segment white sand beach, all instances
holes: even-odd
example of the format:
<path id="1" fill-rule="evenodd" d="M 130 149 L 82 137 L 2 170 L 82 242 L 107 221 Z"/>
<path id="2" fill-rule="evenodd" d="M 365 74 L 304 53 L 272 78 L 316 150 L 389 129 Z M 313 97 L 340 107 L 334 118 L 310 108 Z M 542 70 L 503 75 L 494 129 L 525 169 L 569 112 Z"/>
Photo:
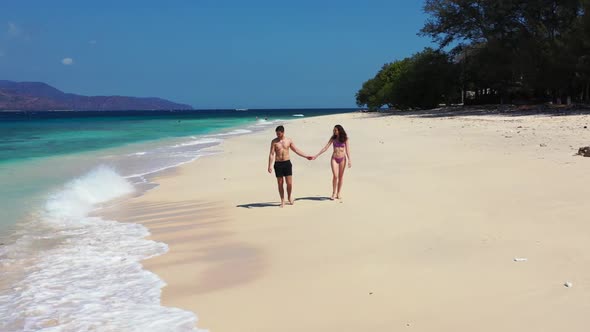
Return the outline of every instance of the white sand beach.
<path id="1" fill-rule="evenodd" d="M 342 200 L 330 201 L 331 189 L 330 150 L 313 162 L 293 155 L 295 205 L 280 209 L 275 177 L 267 172 L 267 157 L 274 129 L 231 138 L 211 149 L 220 152 L 164 173 L 155 180 L 161 186 L 104 212 L 118 221 L 142 223 L 150 229 L 153 239 L 169 244 L 169 253 L 143 262 L 168 284 L 163 290 L 163 304 L 193 311 L 199 316 L 198 326 L 214 332 L 371 331 L 587 331 L 590 321 L 590 252 L 590 159 L 574 155 L 578 148 L 590 144 L 590 115 L 553 116 L 547 115 L 485 115 L 442 117 L 386 116 L 357 113 L 291 120 L 285 123 L 286 133 L 305 153 L 315 154 L 325 145 L 335 124 L 342 124 L 350 136 L 352 166 L 345 174 Z"/>

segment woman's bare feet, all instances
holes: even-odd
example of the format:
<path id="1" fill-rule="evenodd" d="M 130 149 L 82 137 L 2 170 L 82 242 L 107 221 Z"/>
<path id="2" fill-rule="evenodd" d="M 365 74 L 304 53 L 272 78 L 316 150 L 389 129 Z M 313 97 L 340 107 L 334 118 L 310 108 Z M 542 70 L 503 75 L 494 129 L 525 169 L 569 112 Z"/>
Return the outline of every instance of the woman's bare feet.
<path id="1" fill-rule="evenodd" d="M 330 200 L 335 200 L 336 196 L 334 193 L 333 193 L 331 197 L 330 196 Z"/>
<path id="2" fill-rule="evenodd" d="M 280 206 L 280 208 L 283 208 L 285 205 L 284 199 L 283 201 L 282 199 Z"/>
<path id="3" fill-rule="evenodd" d="M 294 200 L 291 198 L 289 198 L 289 203 L 290 205 L 294 205 Z"/>

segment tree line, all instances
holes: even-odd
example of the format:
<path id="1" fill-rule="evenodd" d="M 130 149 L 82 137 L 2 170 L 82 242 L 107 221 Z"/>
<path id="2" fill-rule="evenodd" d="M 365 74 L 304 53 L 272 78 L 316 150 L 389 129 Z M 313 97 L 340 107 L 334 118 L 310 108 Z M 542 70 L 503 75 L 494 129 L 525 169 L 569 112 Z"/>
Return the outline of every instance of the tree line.
<path id="1" fill-rule="evenodd" d="M 590 103 L 590 0 L 425 0 L 424 10 L 429 16 L 419 34 L 433 39 L 439 45 L 438 49 L 427 48 L 407 58 L 385 64 L 374 77 L 366 81 L 356 95 L 357 105 L 377 109 L 383 106 L 402 109 L 413 108 L 432 108 L 440 104 L 461 103 L 470 104 L 509 103 L 540 103 L 552 101 L 559 104 Z"/>

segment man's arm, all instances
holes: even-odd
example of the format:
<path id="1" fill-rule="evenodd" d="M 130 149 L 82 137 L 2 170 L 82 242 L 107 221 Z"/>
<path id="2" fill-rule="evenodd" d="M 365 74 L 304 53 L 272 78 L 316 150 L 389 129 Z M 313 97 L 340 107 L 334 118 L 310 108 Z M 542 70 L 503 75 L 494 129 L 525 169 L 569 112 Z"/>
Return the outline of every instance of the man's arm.
<path id="1" fill-rule="evenodd" d="M 296 147 L 293 141 L 291 141 L 290 146 L 293 151 L 298 155 L 304 158 L 309 159 L 312 157 L 308 156 L 303 152 Z"/>
<path id="2" fill-rule="evenodd" d="M 271 141 L 269 156 L 268 163 L 268 172 L 271 173 L 272 173 L 272 164 L 275 156 L 275 152 L 273 146 L 273 141 Z"/>

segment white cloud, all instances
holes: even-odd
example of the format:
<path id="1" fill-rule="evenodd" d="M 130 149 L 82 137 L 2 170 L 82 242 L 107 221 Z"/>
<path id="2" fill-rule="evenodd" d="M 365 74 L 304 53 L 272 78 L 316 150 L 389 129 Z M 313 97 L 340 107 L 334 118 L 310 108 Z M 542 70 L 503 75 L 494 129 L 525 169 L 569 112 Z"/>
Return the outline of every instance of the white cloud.
<path id="1" fill-rule="evenodd" d="M 8 22 L 8 35 L 12 37 L 16 37 L 20 35 L 21 35 L 22 31 L 16 24 L 12 22 Z"/>
<path id="2" fill-rule="evenodd" d="M 67 65 L 72 65 L 73 63 L 73 59 L 69 57 L 67 57 L 61 60 L 62 64 Z"/>

